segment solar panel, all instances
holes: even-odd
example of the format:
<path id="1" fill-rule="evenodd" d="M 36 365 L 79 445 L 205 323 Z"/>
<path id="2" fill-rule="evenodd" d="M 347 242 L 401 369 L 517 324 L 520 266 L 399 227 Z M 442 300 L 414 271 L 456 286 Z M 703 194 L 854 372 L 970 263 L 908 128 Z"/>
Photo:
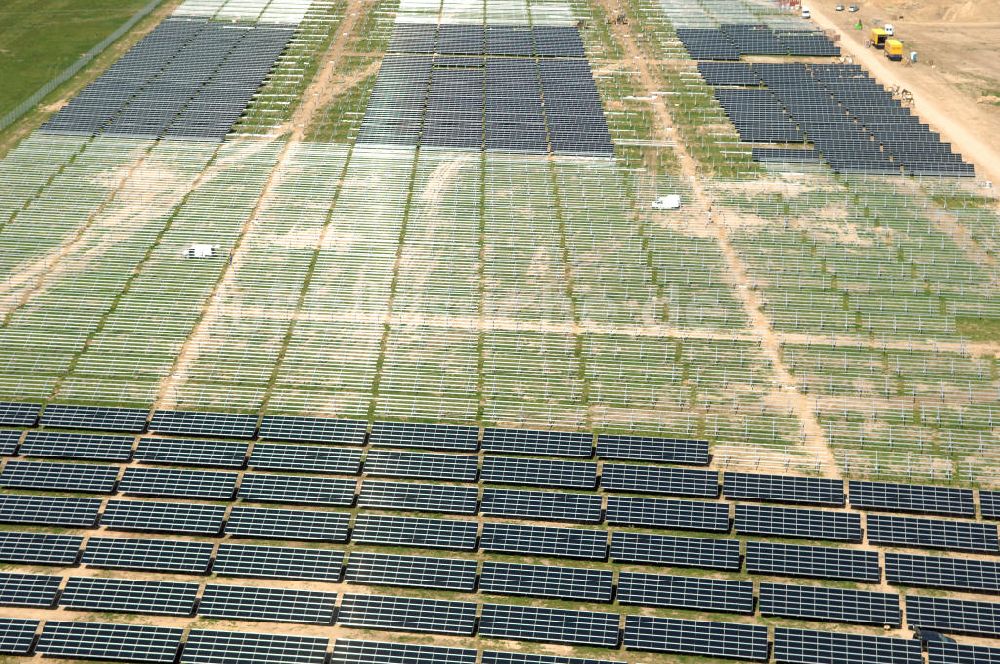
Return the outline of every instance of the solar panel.
<path id="1" fill-rule="evenodd" d="M 0 456 L 11 456 L 17 453 L 17 449 L 23 432 L 20 430 L 0 430 Z"/>
<path id="2" fill-rule="evenodd" d="M 582 433 L 496 428 L 485 428 L 483 436 L 482 447 L 484 451 L 514 454 L 523 454 L 543 456 L 563 456 L 588 458 L 593 455 L 593 436 L 588 433 Z"/>
<path id="3" fill-rule="evenodd" d="M 500 638 L 615 648 L 620 640 L 619 628 L 620 620 L 619 614 L 546 608 L 541 607 L 483 604 L 479 628 L 479 635 Z"/>
<path id="4" fill-rule="evenodd" d="M 507 595 L 518 595 L 564 599 L 576 599 L 597 602 L 611 602 L 613 588 L 612 571 L 606 570 L 485 561 L 480 576 L 479 587 L 482 592 Z"/>
<path id="5" fill-rule="evenodd" d="M 590 659 L 547 655 L 540 655 L 528 653 L 489 651 L 483 651 L 482 664 L 625 664 L 619 661 Z"/>
<path id="6" fill-rule="evenodd" d="M 472 455 L 439 454 L 404 452 L 380 450 L 371 450 L 366 457 L 363 470 L 368 475 L 400 477 L 472 482 L 477 480 L 478 473 L 478 458 Z"/>
<path id="7" fill-rule="evenodd" d="M 330 447 L 280 444 L 256 443 L 248 465 L 259 470 L 273 470 L 302 471 L 320 473 L 359 474 L 361 466 L 361 450 Z"/>
<path id="8" fill-rule="evenodd" d="M 901 623 L 900 598 L 895 594 L 844 589 L 771 583 L 760 583 L 760 605 L 761 615 L 810 620 L 817 620 L 899 627 Z"/>
<path id="9" fill-rule="evenodd" d="M 159 410 L 154 413 L 149 425 L 150 430 L 163 434 L 205 436 L 215 436 L 225 438 L 237 438 L 246 439 L 253 438 L 257 427 L 257 416 L 223 413 L 166 410 Z"/>
<path id="10" fill-rule="evenodd" d="M 474 592 L 476 584 L 478 563 L 474 560 L 430 557 L 406 556 L 354 551 L 350 556 L 347 568 L 346 578 L 349 583 L 440 589 Z"/>
<path id="11" fill-rule="evenodd" d="M 979 490 L 981 515 L 984 519 L 1000 519 L 1000 491 L 995 491 Z"/>
<path id="12" fill-rule="evenodd" d="M 135 454 L 137 460 L 147 463 L 230 468 L 243 468 L 250 443 L 232 441 L 163 438 L 141 438 Z"/>
<path id="13" fill-rule="evenodd" d="M 371 445 L 378 446 L 433 449 L 443 451 L 463 451 L 472 452 L 478 450 L 478 428 L 463 426 L 392 422 L 374 422 L 369 439 Z"/>
<path id="14" fill-rule="evenodd" d="M 675 537 L 632 532 L 613 532 L 611 540 L 611 559 L 616 562 L 642 563 L 734 571 L 740 569 L 740 545 L 739 540 Z"/>
<path id="15" fill-rule="evenodd" d="M 718 472 L 712 471 L 643 465 L 605 463 L 602 469 L 601 486 L 608 491 L 622 491 L 682 496 L 717 498 L 720 492 Z"/>
<path id="16" fill-rule="evenodd" d="M 29 403 L 4 402 L 0 402 L 0 425 L 5 426 L 16 426 L 31 427 L 36 425 L 42 405 Z"/>
<path id="17" fill-rule="evenodd" d="M 337 639 L 333 651 L 330 662 L 334 664 L 476 664 L 477 650 L 423 645 Z"/>
<path id="18" fill-rule="evenodd" d="M 201 574 L 206 573 L 211 563 L 213 544 L 209 542 L 200 542 L 177 540 L 130 538 L 113 538 L 91 537 L 88 541 L 81 562 L 90 567 L 117 569 L 142 570 L 157 572 L 177 572 Z"/>
<path id="19" fill-rule="evenodd" d="M 1000 647 L 990 647 L 937 641 L 927 643 L 927 648 L 929 655 L 929 664 L 1000 664 Z"/>
<path id="20" fill-rule="evenodd" d="M 798 477 L 782 475 L 766 475 L 726 472 L 724 476 L 723 494 L 730 500 L 756 500 L 768 502 L 779 502 L 801 504 L 809 504 L 841 507 L 845 505 L 844 483 L 840 480 L 811 477 Z"/>
<path id="21" fill-rule="evenodd" d="M 59 603 L 61 607 L 92 611 L 106 611 L 187 616 L 193 613 L 199 584 L 195 583 L 79 577 L 70 577 L 61 595 Z"/>
<path id="22" fill-rule="evenodd" d="M 735 529 L 737 533 L 745 535 L 772 535 L 813 539 L 825 539 L 855 542 L 861 542 L 862 536 L 860 514 L 847 512 L 797 509 L 738 504 L 736 508 Z"/>
<path id="23" fill-rule="evenodd" d="M 995 525 L 966 521 L 952 521 L 871 514 L 867 517 L 868 541 L 874 544 L 935 548 L 986 553 L 1000 553 L 1000 543 Z"/>
<path id="24" fill-rule="evenodd" d="M 8 460 L 0 474 L 0 487 L 20 489 L 53 490 L 65 492 L 99 493 L 108 494 L 114 491 L 120 467 L 113 465 L 82 464 L 72 463 L 18 461 Z"/>
<path id="25" fill-rule="evenodd" d="M 477 542 L 478 524 L 474 521 L 467 521 L 384 516 L 380 515 L 358 514 L 355 521 L 351 540 L 356 543 L 413 546 L 459 550 L 475 550 Z"/>
<path id="26" fill-rule="evenodd" d="M 679 576 L 657 575 L 623 571 L 619 573 L 617 599 L 620 604 L 668 608 L 692 609 L 749 614 L 754 612 L 753 582 Z"/>
<path id="27" fill-rule="evenodd" d="M 947 487 L 913 485 L 860 481 L 849 481 L 849 489 L 851 506 L 858 509 L 938 514 L 952 516 L 975 517 L 975 506 L 972 490 Z"/>
<path id="28" fill-rule="evenodd" d="M 38 431 L 28 431 L 19 453 L 31 457 L 66 458 L 113 461 L 129 461 L 132 456 L 133 437 L 125 436 L 66 433 Z"/>
<path id="29" fill-rule="evenodd" d="M 257 508 L 238 506 L 233 506 L 226 524 L 225 531 L 228 536 L 254 538 L 327 541 L 332 542 L 344 542 L 348 540 L 350 514 L 338 512 L 307 510 L 292 510 Z"/>
<path id="30" fill-rule="evenodd" d="M 0 618 L 0 654 L 19 655 L 26 655 L 30 653 L 34 644 L 36 631 L 40 623 L 36 620 L 30 620 L 7 618 Z"/>
<path id="31" fill-rule="evenodd" d="M 367 430 L 367 421 L 287 416 L 263 416 L 258 436 L 264 439 L 294 442 L 363 445 Z"/>
<path id="32" fill-rule="evenodd" d="M 526 518 L 550 521 L 567 521 L 585 523 L 598 523 L 602 518 L 601 496 L 594 494 L 530 491 L 484 488 L 480 512 L 485 515 L 515 518 Z"/>
<path id="33" fill-rule="evenodd" d="M 187 637 L 180 660 L 181 664 L 323 664 L 326 660 L 329 639 L 318 637 L 219 631 L 192 629 Z"/>
<path id="34" fill-rule="evenodd" d="M 63 577 L 30 574 L 0 573 L 0 605 L 45 608 L 49 608 L 54 605 Z"/>
<path id="35" fill-rule="evenodd" d="M 231 500 L 235 493 L 238 474 L 226 472 L 137 467 L 128 467 L 125 472 L 119 485 L 119 492 L 129 495 L 186 498 L 197 498 L 219 500 Z"/>
<path id="36" fill-rule="evenodd" d="M 343 568 L 344 552 L 336 550 L 220 543 L 212 569 L 213 574 L 253 578 L 267 578 L 339 582 Z"/>
<path id="37" fill-rule="evenodd" d="M 384 482 L 364 480 L 358 500 L 359 506 L 414 511 L 437 512 L 460 514 L 475 514 L 478 509 L 478 487 L 431 484 Z"/>
<path id="38" fill-rule="evenodd" d="M 937 597 L 909 595 L 905 597 L 907 621 L 911 629 L 926 628 L 944 632 L 969 634 L 974 636 L 993 637 L 1000 636 L 1000 604 L 996 603 Z"/>
<path id="39" fill-rule="evenodd" d="M 46 406 L 41 418 L 41 425 L 45 427 L 100 430 L 130 433 L 140 433 L 145 431 L 148 411 L 142 409 L 94 407 L 51 404 Z"/>
<path id="40" fill-rule="evenodd" d="M 729 505 L 725 503 L 632 497 L 609 496 L 607 507 L 607 522 L 612 525 L 647 526 L 660 528 L 717 532 L 728 532 L 730 528 Z"/>
<path id="41" fill-rule="evenodd" d="M 749 541 L 747 545 L 746 553 L 747 571 L 754 574 L 761 574 L 870 582 L 878 582 L 881 578 L 881 570 L 877 552 L 860 550 Z"/>
<path id="42" fill-rule="evenodd" d="M 477 605 L 474 603 L 394 596 L 366 595 L 344 593 L 337 621 L 341 625 L 355 627 L 398 630 L 471 636 L 475 626 Z"/>
<path id="43" fill-rule="evenodd" d="M 46 621 L 35 651 L 54 657 L 74 657 L 90 659 L 158 663 L 170 664 L 174 662 L 181 644 L 183 630 L 179 628 L 156 627 L 147 625 L 80 622 Z"/>
<path id="44" fill-rule="evenodd" d="M 624 643 L 627 649 L 690 655 L 701 655 L 757 661 L 766 661 L 769 653 L 768 629 L 764 626 L 745 624 L 684 620 L 643 616 L 626 616 Z"/>
<path id="45" fill-rule="evenodd" d="M 604 459 L 633 460 L 666 462 L 697 465 L 708 465 L 708 445 L 707 441 L 652 438 L 635 436 L 600 434 L 597 443 L 597 457 Z"/>
<path id="46" fill-rule="evenodd" d="M 480 544 L 484 551 L 498 553 L 547 556 L 584 559 L 589 560 L 606 560 L 608 555 L 608 541 L 607 530 L 550 527 L 490 522 L 485 522 Z"/>
<path id="47" fill-rule="evenodd" d="M 783 664 L 841 664 L 845 662 L 863 662 L 867 664 L 920 664 L 923 660 L 920 640 L 838 633 L 778 627 L 775 629 L 774 650 L 774 661 Z"/>
<path id="48" fill-rule="evenodd" d="M 159 502 L 122 500 L 109 500 L 101 520 L 101 525 L 113 530 L 200 534 L 217 535 L 221 530 L 226 508 L 222 506 L 187 503 Z"/>
<path id="49" fill-rule="evenodd" d="M 238 493 L 239 497 L 244 501 L 319 505 L 348 507 L 353 505 L 357 483 L 355 479 L 348 479 L 255 473 L 248 473 L 243 474 Z"/>
<path id="50" fill-rule="evenodd" d="M 885 553 L 886 579 L 891 583 L 912 586 L 941 588 L 979 592 L 1000 592 L 1000 563 L 987 560 L 923 556 L 894 553 Z"/>
<path id="51" fill-rule="evenodd" d="M 205 588 L 197 609 L 198 616 L 223 619 L 304 623 L 328 625 L 333 622 L 337 593 L 302 590 L 291 588 L 273 588 L 214 584 L 208 583 Z"/>
<path id="52" fill-rule="evenodd" d="M 0 533 L 0 562 L 22 564 L 71 566 L 76 563 L 83 541 L 83 537 L 30 532 L 17 532 L 5 531 Z"/>
<path id="53" fill-rule="evenodd" d="M 514 457 L 498 457 L 486 456 L 483 461 L 482 478 L 483 482 L 536 486 L 587 489 L 593 489 L 597 483 L 597 463 Z"/>
<path id="54" fill-rule="evenodd" d="M 91 527 L 96 524 L 102 501 L 96 498 L 65 498 L 16 495 L 0 495 L 0 523 L 12 523 L 78 527 Z"/>

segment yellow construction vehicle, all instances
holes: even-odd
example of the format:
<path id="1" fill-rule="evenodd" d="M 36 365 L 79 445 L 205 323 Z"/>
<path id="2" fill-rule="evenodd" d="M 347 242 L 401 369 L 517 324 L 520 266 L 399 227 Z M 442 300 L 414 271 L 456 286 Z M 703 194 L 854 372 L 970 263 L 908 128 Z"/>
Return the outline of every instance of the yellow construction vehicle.
<path id="1" fill-rule="evenodd" d="M 893 61 L 901 61 L 903 56 L 903 44 L 899 39 L 890 38 L 885 41 L 884 49 L 886 58 Z"/>
<path id="2" fill-rule="evenodd" d="M 888 34 L 884 28 L 872 28 L 870 34 L 869 45 L 882 50 L 888 37 Z"/>

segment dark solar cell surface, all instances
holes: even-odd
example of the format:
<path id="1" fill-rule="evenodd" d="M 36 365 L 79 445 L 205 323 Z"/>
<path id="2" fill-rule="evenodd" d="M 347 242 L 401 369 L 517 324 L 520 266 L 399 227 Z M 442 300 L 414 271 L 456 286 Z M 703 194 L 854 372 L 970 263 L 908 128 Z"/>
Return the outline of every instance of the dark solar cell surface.
<path id="1" fill-rule="evenodd" d="M 134 439 L 129 436 L 118 436 L 37 431 L 28 431 L 20 450 L 20 454 L 31 457 L 68 458 L 114 461 L 127 461 L 131 459 Z"/>
<path id="2" fill-rule="evenodd" d="M 646 526 L 669 529 L 694 530 L 712 532 L 728 532 L 730 528 L 729 506 L 727 503 L 633 497 L 609 496 L 607 506 L 607 522 L 612 525 Z"/>
<path id="3" fill-rule="evenodd" d="M 238 496 L 244 501 L 335 506 L 353 506 L 357 482 L 353 479 L 347 479 L 305 476 L 256 473 L 244 473 L 239 487 Z"/>
<path id="4" fill-rule="evenodd" d="M 349 557 L 346 576 L 348 582 L 358 584 L 432 588 L 470 592 L 474 591 L 477 578 L 477 564 L 476 560 L 414 556 L 405 556 L 355 551 Z"/>
<path id="5" fill-rule="evenodd" d="M 83 541 L 83 537 L 30 532 L 18 532 L 6 531 L 0 533 L 0 562 L 22 564 L 47 564 L 63 566 L 70 566 L 76 563 Z"/>
<path id="6" fill-rule="evenodd" d="M 187 616 L 193 614 L 199 583 L 79 577 L 70 577 L 60 597 L 59 604 L 63 607 L 82 610 Z"/>
<path id="7" fill-rule="evenodd" d="M 39 415 L 41 408 L 40 404 L 12 402 L 0 402 L 0 426 L 17 426 L 30 427 L 35 425 L 38 421 Z"/>
<path id="8" fill-rule="evenodd" d="M 37 629 L 40 623 L 36 620 L 30 620 L 7 618 L 0 618 L 0 654 L 19 655 L 25 655 L 29 653 L 33 645 Z"/>
<path id="9" fill-rule="evenodd" d="M 141 438 L 135 454 L 137 460 L 147 463 L 192 466 L 203 466 L 229 468 L 242 468 L 245 464 L 249 446 L 246 442 L 210 440 L 163 438 Z"/>
<path id="10" fill-rule="evenodd" d="M 750 614 L 754 609 L 753 586 L 752 582 L 650 574 L 623 571 L 619 573 L 617 599 L 620 604 L 739 613 Z"/>
<path id="11" fill-rule="evenodd" d="M 480 576 L 479 585 L 481 592 L 510 595 L 520 595 L 569 599 L 597 602 L 610 602 L 612 597 L 612 572 L 608 570 L 596 570 L 581 568 L 485 561 Z"/>
<path id="12" fill-rule="evenodd" d="M 756 500 L 768 502 L 778 502 L 835 506 L 843 506 L 845 502 L 844 485 L 842 481 L 822 478 L 775 475 L 760 475 L 743 473 L 725 472 L 723 494 L 731 500 Z"/>
<path id="13" fill-rule="evenodd" d="M 392 596 L 348 594 L 343 595 L 337 622 L 348 626 L 449 634 L 471 636 L 475 627 L 477 607 L 475 603 Z"/>
<path id="14" fill-rule="evenodd" d="M 56 657 L 162 663 L 169 664 L 174 662 L 181 644 L 183 629 L 143 625 L 76 622 L 46 621 L 36 647 L 37 652 Z"/>
<path id="15" fill-rule="evenodd" d="M 108 494 L 114 491 L 120 469 L 118 465 L 107 465 L 49 462 L 37 462 L 8 460 L 0 474 L 0 486 L 18 489 L 52 490 L 63 492 L 97 493 Z"/>
<path id="16" fill-rule="evenodd" d="M 476 548 L 478 525 L 475 521 L 467 521 L 383 516 L 379 515 L 359 514 L 356 518 L 351 540 L 356 543 L 427 547 L 460 550 L 472 550 Z"/>
<path id="17" fill-rule="evenodd" d="M 682 496 L 718 498 L 720 490 L 718 472 L 694 469 L 613 463 L 605 463 L 602 469 L 601 486 L 607 491 L 622 491 Z"/>
<path id="18" fill-rule="evenodd" d="M 631 436 L 603 434 L 598 436 L 597 449 L 597 457 L 605 459 L 654 461 L 699 465 L 706 465 L 708 461 L 708 445 L 707 441 L 672 439 L 665 439 Z"/>
<path id="19" fill-rule="evenodd" d="M 201 542 L 159 539 L 90 537 L 81 560 L 85 565 L 102 568 L 140 570 L 158 572 L 178 572 L 202 574 L 208 571 L 214 546 L 211 542 Z"/>
<path id="20" fill-rule="evenodd" d="M 947 487 L 897 484 L 879 482 L 849 481 L 850 505 L 855 508 L 896 512 L 911 512 L 952 516 L 966 516 L 970 517 L 975 515 L 975 504 L 972 490 Z"/>
<path id="21" fill-rule="evenodd" d="M 771 583 L 760 583 L 760 608 L 762 616 L 774 616 L 806 620 L 818 620 L 848 623 L 901 626 L 900 600 L 899 595 L 846 589 Z"/>
<path id="22" fill-rule="evenodd" d="M 5 573 L 0 573 L 0 605 L 45 608 L 53 607 L 63 577 L 31 574 Z"/>
<path id="23" fill-rule="evenodd" d="M 619 628 L 620 618 L 619 614 L 494 604 L 483 604 L 478 634 L 499 638 L 606 647 L 616 647 L 620 642 Z"/>
<path id="24" fill-rule="evenodd" d="M 156 502 L 145 500 L 109 500 L 101 519 L 101 525 L 113 530 L 138 531 L 216 535 L 221 531 L 226 508 L 218 505 L 209 505 L 190 503 Z"/>
<path id="25" fill-rule="evenodd" d="M 163 434 L 207 436 L 248 439 L 254 436 L 257 426 L 257 416 L 251 415 L 187 411 L 159 410 L 154 413 L 149 426 L 150 430 Z"/>
<path id="26" fill-rule="evenodd" d="M 736 571 L 740 566 L 740 545 L 738 540 L 676 537 L 629 532 L 612 532 L 610 558 L 616 562 L 628 562 Z"/>
<path id="27" fill-rule="evenodd" d="M 855 542 L 860 542 L 862 538 L 861 520 L 859 514 L 846 512 L 799 509 L 737 504 L 735 514 L 735 529 L 737 533 L 748 535 L 768 535 L 814 539 L 825 539 Z"/>
<path id="28" fill-rule="evenodd" d="M 92 527 L 96 523 L 101 505 L 101 498 L 72 498 L 42 497 L 18 495 L 0 495 L 0 523 L 12 523 L 58 526 Z"/>
<path id="29" fill-rule="evenodd" d="M 606 530 L 551 527 L 489 522 L 483 524 L 481 546 L 484 551 L 499 553 L 548 556 L 597 560 L 606 560 L 608 555 L 608 536 Z"/>
<path id="30" fill-rule="evenodd" d="M 414 511 L 437 512 L 460 514 L 475 514 L 478 508 L 478 488 L 473 486 L 465 486 L 371 481 L 365 480 L 358 499 L 359 506 Z"/>
<path id="31" fill-rule="evenodd" d="M 346 513 L 314 510 L 295 510 L 233 506 L 226 523 L 225 530 L 226 534 L 236 537 L 271 539 L 310 540 L 334 542 L 345 542 L 348 537 L 350 514 Z"/>
<path id="32" fill-rule="evenodd" d="M 338 664 L 476 664 L 478 651 L 471 649 L 464 649 L 435 646 L 340 639 L 336 639 L 330 662 Z"/>
<path id="33" fill-rule="evenodd" d="M 601 496 L 594 494 L 530 491 L 484 488 L 480 511 L 485 515 L 514 518 L 525 518 L 548 521 L 567 521 L 583 523 L 598 523 L 602 518 Z"/>
<path id="34" fill-rule="evenodd" d="M 624 637 L 625 647 L 634 650 L 732 658 L 755 661 L 764 661 L 768 658 L 769 646 L 767 627 L 759 625 L 683 620 L 642 616 L 627 616 Z"/>
<path id="35" fill-rule="evenodd" d="M 784 664 L 842 664 L 846 662 L 863 662 L 867 664 L 919 664 L 923 661 L 920 640 L 840 633 L 778 627 L 775 629 L 774 652 L 774 661 Z"/>
<path id="36" fill-rule="evenodd" d="M 256 443 L 248 465 L 259 470 L 279 470 L 318 473 L 329 473 L 353 475 L 360 472 L 361 462 L 361 452 L 356 449 L 316 446 L 280 444 Z"/>
<path id="37" fill-rule="evenodd" d="M 224 543 L 220 543 L 212 568 L 212 572 L 219 575 L 252 578 L 274 578 L 336 582 L 340 580 L 343 566 L 344 556 L 343 552 L 334 550 L 276 546 L 262 546 Z"/>
<path id="38" fill-rule="evenodd" d="M 593 453 L 593 438 L 591 434 L 566 432 L 511 429 L 496 429 L 488 428 L 484 430 L 482 447 L 485 451 L 512 454 L 524 454 L 544 456 L 562 456 L 590 458 Z"/>
<path id="39" fill-rule="evenodd" d="M 140 433 L 145 430 L 148 411 L 140 409 L 79 406 L 51 404 L 46 406 L 40 422 L 42 426 L 59 428 L 100 430 L 130 433 Z"/>
<path id="40" fill-rule="evenodd" d="M 321 637 L 233 632 L 193 629 L 186 638 L 181 660 L 182 664 L 325 664 L 329 640 Z"/>
<path id="41" fill-rule="evenodd" d="M 355 420 L 347 420 L 286 416 L 269 416 L 263 416 L 258 434 L 263 439 L 295 442 L 364 445 L 367 430 L 367 422 Z"/>
<path id="42" fill-rule="evenodd" d="M 927 647 L 929 655 L 929 664 L 1000 664 L 1000 647 L 981 646 L 943 642 L 928 642 Z"/>
<path id="43" fill-rule="evenodd" d="M 989 560 L 910 555 L 911 554 L 885 553 L 886 578 L 891 583 L 910 586 L 931 587 L 978 592 L 995 593 L 1000 592 L 1000 563 Z"/>
<path id="44" fill-rule="evenodd" d="M 597 464 L 587 462 L 552 460 L 532 458 L 486 456 L 483 461 L 482 478 L 483 482 L 534 486 L 585 489 L 593 489 L 597 483 Z"/>
<path id="45" fill-rule="evenodd" d="M 870 582 L 877 582 L 882 578 L 877 551 L 866 551 L 849 549 L 749 541 L 746 548 L 747 571 L 754 574 L 761 574 Z"/>
<path id="46" fill-rule="evenodd" d="M 306 623 L 329 625 L 333 622 L 337 593 L 270 587 L 226 585 L 208 583 L 205 587 L 197 609 L 198 616 L 222 619 Z"/>
<path id="47" fill-rule="evenodd" d="M 872 514 L 867 517 L 868 541 L 875 544 L 935 548 L 984 553 L 1000 553 L 1000 543 L 995 525 L 975 522 L 901 517 L 897 516 Z"/>
<path id="48" fill-rule="evenodd" d="M 929 628 L 936 631 L 967 634 L 986 637 L 1000 637 L 1000 603 L 914 595 L 907 595 L 906 600 L 907 621 L 911 628 Z"/>

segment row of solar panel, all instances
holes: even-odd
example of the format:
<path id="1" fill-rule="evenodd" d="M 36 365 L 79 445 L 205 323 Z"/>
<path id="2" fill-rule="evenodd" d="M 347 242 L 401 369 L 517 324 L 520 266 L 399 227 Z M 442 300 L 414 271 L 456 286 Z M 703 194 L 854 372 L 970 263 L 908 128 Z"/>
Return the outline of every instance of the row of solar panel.
<path id="1" fill-rule="evenodd" d="M 742 55 L 788 55 L 811 56 L 837 56 L 841 51 L 824 33 L 817 31 L 775 30 L 763 24 L 724 24 L 717 28 L 677 28 L 677 35 L 692 58 L 698 60 L 739 60 Z"/>
<path id="2" fill-rule="evenodd" d="M 578 28 L 570 26 L 464 25 L 396 22 L 388 48 L 389 53 L 435 53 L 455 55 L 478 55 L 524 57 L 558 57 L 585 58 L 584 46 Z"/>
<path id="3" fill-rule="evenodd" d="M 328 638 L 194 629 L 184 637 L 184 629 L 125 624 L 47 621 L 38 636 L 40 622 L 35 620 L 1 619 L 0 624 L 0 653 L 22 655 L 37 653 L 50 656 L 122 660 L 147 663 L 216 664 L 220 662 L 251 662 L 261 664 L 458 664 L 622 664 L 606 660 L 567 658 L 558 656 L 489 651 L 427 645 L 336 639 L 331 653 Z M 766 626 L 634 616 L 627 616 L 623 644 L 633 650 L 766 661 L 772 648 Z M 774 661 L 780 664 L 837 664 L 854 661 L 869 664 L 923 664 L 923 643 L 919 640 L 777 627 L 774 631 Z M 930 664 L 993 664 L 1000 660 L 1000 648 L 931 641 L 927 646 Z M 503 625 L 500 621 L 514 617 L 565 619 L 572 616 L 547 614 L 547 610 L 516 607 L 518 616 L 491 613 L 479 626 L 490 636 L 530 639 L 546 627 L 536 624 Z M 549 632 L 568 630 L 549 626 Z"/>

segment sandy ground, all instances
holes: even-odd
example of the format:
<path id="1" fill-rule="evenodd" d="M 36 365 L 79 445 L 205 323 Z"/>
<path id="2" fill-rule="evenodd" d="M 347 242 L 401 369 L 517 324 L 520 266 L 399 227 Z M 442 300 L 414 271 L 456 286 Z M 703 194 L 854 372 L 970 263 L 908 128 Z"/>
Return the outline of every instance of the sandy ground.
<path id="1" fill-rule="evenodd" d="M 1000 2 L 954 0 L 863 0 L 858 13 L 835 12 L 835 0 L 806 1 L 818 26 L 839 31 L 843 51 L 864 67 L 885 86 L 899 85 L 913 93 L 915 112 L 954 145 L 954 149 L 976 165 L 978 175 L 1000 186 Z M 881 51 L 866 48 L 864 43 L 870 27 L 892 22 L 907 54 L 911 49 L 918 52 L 918 64 L 892 62 L 885 59 Z M 865 27 L 861 31 L 854 29 L 854 23 L 860 19 Z"/>

